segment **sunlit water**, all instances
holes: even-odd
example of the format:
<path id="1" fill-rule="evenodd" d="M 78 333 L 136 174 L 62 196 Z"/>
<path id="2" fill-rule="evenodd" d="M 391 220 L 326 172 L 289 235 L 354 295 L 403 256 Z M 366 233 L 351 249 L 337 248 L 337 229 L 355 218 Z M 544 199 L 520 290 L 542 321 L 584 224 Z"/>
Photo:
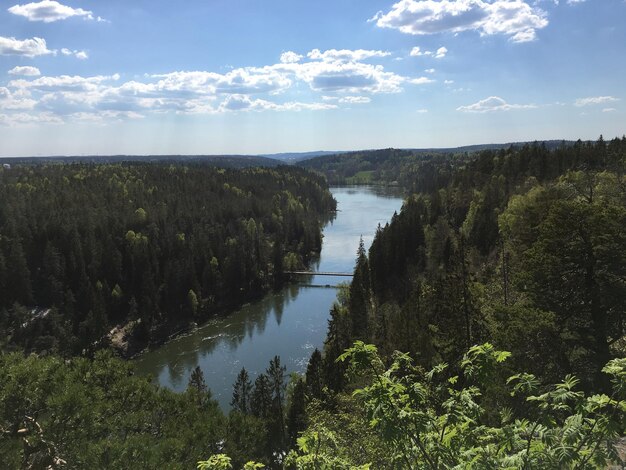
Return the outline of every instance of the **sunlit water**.
<path id="1" fill-rule="evenodd" d="M 269 294 L 259 301 L 245 306 L 228 316 L 214 319 L 195 330 L 141 356 L 135 362 L 139 374 L 151 374 L 160 385 L 179 391 L 186 389 L 191 371 L 199 365 L 214 396 L 225 410 L 229 409 L 233 384 L 240 369 L 245 366 L 252 379 L 265 370 L 273 357 L 278 354 L 288 373 L 305 371 L 309 357 L 316 347 L 321 349 L 326 334 L 329 310 L 336 298 L 337 289 L 325 287 L 351 280 L 347 277 L 309 276 L 298 283 L 289 285 L 279 292 Z M 378 224 L 384 225 L 401 206 L 402 200 L 398 192 L 383 188 L 359 186 L 330 188 L 338 204 L 337 217 L 325 226 L 322 251 L 318 261 L 311 268 L 321 272 L 352 272 L 359 240 L 362 235 L 366 248 L 370 245 Z"/>

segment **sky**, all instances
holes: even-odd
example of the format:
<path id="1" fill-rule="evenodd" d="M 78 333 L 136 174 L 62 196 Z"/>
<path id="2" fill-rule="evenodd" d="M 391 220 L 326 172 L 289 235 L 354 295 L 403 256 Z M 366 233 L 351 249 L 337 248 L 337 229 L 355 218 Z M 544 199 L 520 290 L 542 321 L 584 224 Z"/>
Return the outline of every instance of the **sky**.
<path id="1" fill-rule="evenodd" d="M 46 0 L 19 3 L 0 0 L 0 156 L 154 154 L 259 154 L 324 150 L 452 147 L 472 144 L 555 139 L 608 139 L 626 134 L 626 0 L 318 0 L 311 2 L 276 0 L 186 0 L 182 2 L 159 0 Z"/>

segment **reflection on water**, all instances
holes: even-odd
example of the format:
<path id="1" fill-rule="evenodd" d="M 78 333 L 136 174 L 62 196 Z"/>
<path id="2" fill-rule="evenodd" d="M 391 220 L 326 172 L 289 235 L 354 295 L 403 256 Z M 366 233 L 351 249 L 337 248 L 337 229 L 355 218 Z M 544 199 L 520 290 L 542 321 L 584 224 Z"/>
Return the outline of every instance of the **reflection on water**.
<path id="1" fill-rule="evenodd" d="M 214 319 L 192 332 L 138 358 L 136 362 L 137 373 L 153 375 L 159 384 L 178 391 L 184 390 L 192 370 L 199 365 L 214 396 L 224 409 L 228 409 L 232 391 L 232 386 L 241 367 L 246 367 L 253 381 L 256 375 L 265 370 L 274 355 L 279 355 L 288 372 L 303 372 L 313 348 L 321 348 L 326 332 L 329 309 L 336 297 L 336 289 L 322 288 L 316 286 L 335 286 L 350 279 L 319 275 L 302 277 L 279 292 L 269 294 L 261 300 L 245 306 L 227 317 Z M 359 238 L 363 237 L 366 246 L 370 245 L 378 224 L 384 225 L 401 206 L 401 195 L 387 188 L 358 186 L 331 189 L 338 202 L 338 212 L 325 226 L 321 257 L 312 264 L 311 270 L 329 272 L 348 272 L 353 270 Z"/>

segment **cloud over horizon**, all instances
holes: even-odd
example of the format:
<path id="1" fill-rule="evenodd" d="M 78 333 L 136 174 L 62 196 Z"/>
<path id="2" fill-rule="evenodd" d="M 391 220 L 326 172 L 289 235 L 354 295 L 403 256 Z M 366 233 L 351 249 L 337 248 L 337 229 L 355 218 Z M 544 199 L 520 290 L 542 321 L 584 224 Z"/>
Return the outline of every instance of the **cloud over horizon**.
<path id="1" fill-rule="evenodd" d="M 575 101 L 574 105 L 577 107 L 581 107 L 593 105 L 602 104 L 619 101 L 619 99 L 615 97 L 611 96 L 598 96 L 596 97 L 592 97 L 580 98 Z"/>
<path id="2" fill-rule="evenodd" d="M 487 98 L 466 106 L 461 106 L 457 108 L 457 111 L 474 113 L 485 113 L 501 111 L 506 111 L 518 109 L 533 109 L 538 107 L 532 104 L 509 104 L 503 99 L 497 96 L 491 96 Z"/>
<path id="3" fill-rule="evenodd" d="M 239 67 L 224 73 L 206 71 L 180 71 L 149 75 L 122 82 L 120 74 L 84 76 L 77 75 L 41 76 L 35 79 L 35 70 L 18 69 L 12 74 L 26 77 L 10 80 L 5 89 L 12 96 L 16 94 L 29 100 L 33 114 L 44 113 L 48 123 L 50 114 L 65 119 L 96 117 L 137 118 L 149 113 L 208 114 L 243 111 L 311 111 L 335 109 L 343 105 L 365 104 L 372 100 L 366 95 L 396 93 L 402 90 L 402 85 L 420 85 L 435 82 L 429 77 L 407 77 L 386 70 L 382 65 L 369 63 L 364 60 L 385 58 L 392 54 L 385 51 L 358 49 L 354 50 L 314 49 L 304 55 L 289 51 L 281 53 L 279 63 L 258 67 Z M 292 99 L 284 100 L 280 96 L 299 83 L 306 85 L 311 93 L 320 93 L 319 101 L 306 102 Z M 62 48 L 61 54 L 78 56 L 81 52 Z M 38 122 L 18 115 L 15 122 L 24 123 Z M 9 109 L 7 103 L 0 102 L 0 111 Z M 10 114 L 4 114 L 3 123 L 10 121 Z"/>

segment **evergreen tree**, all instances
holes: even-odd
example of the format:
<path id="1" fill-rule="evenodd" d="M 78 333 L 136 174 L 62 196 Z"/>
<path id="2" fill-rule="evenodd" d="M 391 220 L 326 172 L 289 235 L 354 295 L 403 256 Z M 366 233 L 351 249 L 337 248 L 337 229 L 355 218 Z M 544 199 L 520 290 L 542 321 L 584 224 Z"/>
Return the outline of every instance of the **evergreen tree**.
<path id="1" fill-rule="evenodd" d="M 356 264 L 350 290 L 349 309 L 352 325 L 351 332 L 354 339 L 363 339 L 367 338 L 369 327 L 369 317 L 371 298 L 371 293 L 369 269 L 369 264 L 362 237 L 361 236 L 357 253 Z"/>
<path id="2" fill-rule="evenodd" d="M 230 404 L 233 410 L 245 414 L 251 413 L 251 404 L 252 384 L 249 378 L 249 376 L 245 368 L 242 368 L 238 375 L 233 388 L 233 396 Z"/>
<path id="3" fill-rule="evenodd" d="M 297 439 L 300 433 L 306 429 L 306 385 L 304 381 L 301 377 L 294 378 L 290 384 L 291 390 L 289 401 L 289 405 L 287 415 L 287 421 L 288 445 L 293 448 L 296 444 Z"/>
<path id="4" fill-rule="evenodd" d="M 322 354 L 316 347 L 310 358 L 307 367 L 305 378 L 306 391 L 309 397 L 319 399 L 322 395 L 323 380 L 322 373 L 323 375 L 322 364 Z"/>
<path id="5" fill-rule="evenodd" d="M 272 409 L 272 392 L 267 375 L 260 373 L 255 380 L 250 402 L 250 409 L 252 414 L 257 417 L 265 419 L 270 416 Z"/>

